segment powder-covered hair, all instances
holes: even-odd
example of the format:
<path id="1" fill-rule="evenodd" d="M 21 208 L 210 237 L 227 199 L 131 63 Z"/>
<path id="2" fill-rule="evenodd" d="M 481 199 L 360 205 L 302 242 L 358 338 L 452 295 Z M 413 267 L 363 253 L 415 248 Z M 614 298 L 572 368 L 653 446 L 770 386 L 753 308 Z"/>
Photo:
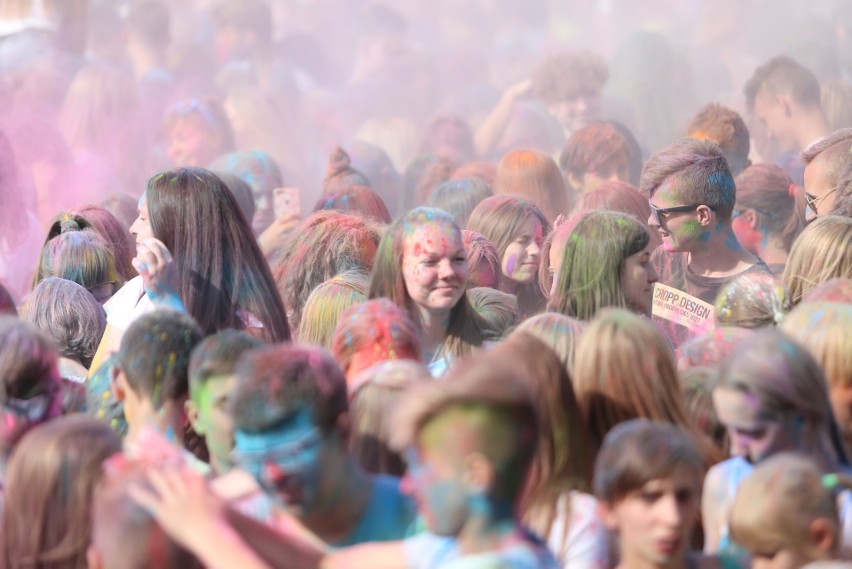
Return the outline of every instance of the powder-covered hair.
<path id="1" fill-rule="evenodd" d="M 752 208 L 760 217 L 761 227 L 765 227 L 770 234 L 780 237 L 785 250 L 789 252 L 796 238 L 806 226 L 805 213 L 806 206 L 804 190 L 795 184 L 788 174 L 779 166 L 773 164 L 761 163 L 748 167 L 736 177 L 736 210 L 741 212 Z"/>
<path id="2" fill-rule="evenodd" d="M 482 234 L 493 243 L 501 260 L 510 244 L 514 242 L 523 226 L 532 219 L 541 225 L 542 237 L 550 232 L 551 226 L 544 214 L 533 202 L 520 196 L 499 194 L 483 200 L 474 210 L 469 220 L 468 229 Z M 520 314 L 525 317 L 541 311 L 547 303 L 535 279 L 529 283 L 520 287 L 517 292 Z M 539 257 L 539 263 L 544 261 Z"/>
<path id="3" fill-rule="evenodd" d="M 646 248 L 650 239 L 647 227 L 631 216 L 614 212 L 594 211 L 587 213 L 573 228 L 569 236 L 551 304 L 557 312 L 582 320 L 591 320 L 603 307 L 627 308 L 627 301 L 622 290 L 621 279 L 626 259 Z"/>
<path id="4" fill-rule="evenodd" d="M 298 339 L 302 343 L 319 345 L 326 349 L 331 349 L 333 336 L 341 315 L 346 309 L 366 300 L 370 282 L 369 273 L 361 269 L 357 269 L 341 273 L 322 283 L 313 290 L 305 303 L 299 328 Z"/>
<path id="5" fill-rule="evenodd" d="M 712 329 L 688 339 L 677 348 L 677 367 L 680 372 L 697 367 L 706 367 L 714 370 L 736 350 L 741 343 L 753 335 L 755 330 L 730 326 Z"/>
<path id="6" fill-rule="evenodd" d="M 782 281 L 789 290 L 794 304 L 798 303 L 811 289 L 833 278 L 852 279 L 852 218 L 830 215 L 820 217 L 809 224 L 802 232 L 792 246 L 783 275 Z"/>
<path id="7" fill-rule="evenodd" d="M 494 288 L 486 287 L 473 287 L 468 289 L 466 293 L 472 308 L 482 319 L 486 325 L 485 333 L 489 341 L 497 341 L 503 338 L 517 323 L 519 319 L 517 297 L 513 294 L 500 291 Z"/>
<path id="8" fill-rule="evenodd" d="M 761 273 L 746 273 L 725 284 L 720 290 L 715 301 L 715 318 L 717 326 L 731 326 L 751 329 L 778 325 L 783 321 L 785 314 L 793 307 L 790 292 L 772 275 Z"/>
<path id="9" fill-rule="evenodd" d="M 744 170 L 749 162 L 748 158 L 750 150 L 750 137 L 748 129 L 742 117 L 735 111 L 716 103 L 710 103 L 700 109 L 692 119 L 687 128 L 686 135 L 691 138 L 711 141 L 717 144 L 725 155 L 732 173 L 734 177 Z"/>
<path id="10" fill-rule="evenodd" d="M 493 288 L 497 287 L 501 270 L 501 262 L 500 257 L 493 243 L 480 233 L 468 230 L 462 230 L 462 235 L 470 276 L 467 284 L 468 288 L 487 286 Z"/>
<path id="11" fill-rule="evenodd" d="M 138 396 L 148 400 L 155 409 L 160 409 L 166 401 L 178 402 L 189 394 L 188 371 L 191 353 L 203 336 L 198 324 L 187 314 L 170 309 L 158 309 L 140 317 L 132 323 L 122 337 L 116 363 L 123 373 L 128 384 Z"/>
<path id="12" fill-rule="evenodd" d="M 678 425 L 644 419 L 633 419 L 616 425 L 607 435 L 595 462 L 594 495 L 605 504 L 614 505 L 649 482 L 671 477 L 680 469 L 691 470 L 693 483 L 699 487 L 705 473 L 705 466 L 694 437 L 690 431 Z"/>
<path id="13" fill-rule="evenodd" d="M 852 385 L 852 336 L 849 332 L 852 328 L 852 304 L 833 302 L 803 302 L 796 307 L 785 319 L 781 326 L 782 330 L 808 350 L 823 370 L 830 389 L 842 388 Z"/>
<path id="14" fill-rule="evenodd" d="M 591 96 L 600 94 L 608 77 L 608 72 L 606 64 L 601 57 L 591 52 L 579 52 L 558 54 L 546 59 L 533 74 L 533 90 L 537 97 L 546 102 L 559 102 L 583 96 Z"/>
<path id="15" fill-rule="evenodd" d="M 56 277 L 72 281 L 88 289 L 103 283 L 112 282 L 115 291 L 123 284 L 115 268 L 113 256 L 106 241 L 92 229 L 81 229 L 74 219 L 66 219 L 62 224 L 61 233 L 50 239 L 45 243 L 40 256 L 40 262 L 34 275 L 33 288 L 44 278 Z"/>
<path id="16" fill-rule="evenodd" d="M 292 344 L 279 344 L 250 351 L 241 358 L 236 368 L 237 384 L 229 403 L 229 410 L 237 430 L 252 433 L 260 433 L 272 430 L 302 411 L 310 412 L 315 423 L 327 432 L 331 432 L 339 428 L 338 420 L 348 411 L 347 385 L 342 371 L 329 353 L 319 348 Z"/>
<path id="17" fill-rule="evenodd" d="M 22 304 L 20 312 L 21 319 L 34 325 L 53 341 L 62 356 L 78 362 L 88 370 L 106 328 L 106 315 L 103 308 L 85 288 L 69 280 L 51 277 L 41 281 L 26 298 Z"/>
<path id="18" fill-rule="evenodd" d="M 707 140 L 699 140 L 684 138 L 652 155 L 645 164 L 640 181 L 640 191 L 651 198 L 662 184 L 670 180 L 677 182 L 677 190 L 673 195 L 685 204 L 701 204 L 710 207 L 723 222 L 730 220 L 735 205 L 736 195 L 734 180 L 723 152 L 716 144 Z"/>
<path id="19" fill-rule="evenodd" d="M 494 194 L 506 194 L 519 196 L 535 204 L 548 220 L 548 224 L 552 224 L 558 216 L 567 214 L 573 207 L 571 193 L 559 168 L 550 156 L 537 150 L 527 149 L 509 150 L 498 163 L 494 187 Z"/>
<path id="20" fill-rule="evenodd" d="M 356 215 L 384 224 L 391 223 L 391 217 L 387 207 L 381 196 L 374 190 L 366 186 L 355 184 L 346 187 L 341 187 L 333 191 L 327 192 L 321 196 L 314 206 L 314 211 L 332 210 L 348 214 Z"/>
<path id="21" fill-rule="evenodd" d="M 838 499 L 835 487 L 825 483 L 825 475 L 813 461 L 804 456 L 791 453 L 781 453 L 762 462 L 739 485 L 730 511 L 729 520 L 731 538 L 752 554 L 769 554 L 790 548 L 798 550 L 810 550 L 814 544 L 809 540 L 811 523 L 817 519 L 825 519 L 835 532 L 829 553 L 838 554 L 842 539 L 842 531 L 838 511 Z"/>
<path id="22" fill-rule="evenodd" d="M 577 346 L 572 373 L 572 381 L 593 449 L 597 452 L 607 433 L 618 424 L 631 419 L 642 418 L 673 424 L 695 435 L 700 453 L 708 466 L 721 456 L 709 440 L 698 432 L 686 412 L 678 380 L 672 348 L 662 333 L 648 320 L 622 309 L 609 308 L 602 311 L 585 329 Z"/>
<path id="23" fill-rule="evenodd" d="M 380 234 L 377 225 L 358 216 L 332 211 L 318 211 L 306 218 L 292 234 L 283 247 L 284 253 L 273 265 L 273 273 L 292 326 L 296 330 L 300 325 L 304 306 L 311 292 L 322 283 L 345 271 L 356 270 L 369 271 L 373 264 L 380 238 Z"/>
<path id="24" fill-rule="evenodd" d="M 585 173 L 593 173 L 605 179 L 615 173 L 620 165 L 627 175 L 631 156 L 631 149 L 625 135 L 611 124 L 606 122 L 596 122 L 581 128 L 571 134 L 559 156 L 559 165 L 566 178 L 569 174 L 581 180 Z"/>
<path id="25" fill-rule="evenodd" d="M 116 270 L 122 281 L 130 280 L 137 274 L 131 263 L 136 254 L 133 238 L 129 232 L 113 214 L 102 206 L 88 204 L 76 208 L 70 212 L 58 215 L 48 233 L 48 240 L 62 233 L 63 224 L 72 218 L 81 229 L 91 229 L 97 233 L 103 238 L 112 254 Z"/>
<path id="26" fill-rule="evenodd" d="M 538 338 L 550 347 L 558 355 L 569 374 L 573 365 L 576 346 L 585 327 L 583 322 L 555 312 L 546 312 L 527 319 L 520 323 L 510 335 L 510 337 L 517 333 L 528 333 Z"/>
<path id="27" fill-rule="evenodd" d="M 332 354 L 348 380 L 360 372 L 380 362 L 399 359 L 421 360 L 420 338 L 418 328 L 410 319 L 407 311 L 385 298 L 376 298 L 352 306 L 343 311 L 333 334 L 331 345 Z"/>
<path id="28" fill-rule="evenodd" d="M 434 224 L 445 224 L 449 230 L 455 232 L 461 237 L 460 231 L 451 216 L 445 212 L 433 208 L 419 207 L 399 218 L 388 228 L 380 242 L 372 272 L 369 299 L 387 297 L 398 306 L 408 310 L 411 316 L 412 300 L 405 286 L 402 267 L 406 237 L 413 234 L 419 225 Z M 482 345 L 484 324 L 481 319 L 471 307 L 466 295 L 462 295 L 451 311 L 446 338 L 442 347 L 443 352 L 456 357 L 468 355 L 476 348 Z M 419 322 L 418 318 L 412 316 L 412 321 Z"/>
<path id="29" fill-rule="evenodd" d="M 844 465 L 848 462 L 832 412 L 825 375 L 819 364 L 807 350 L 777 329 L 767 329 L 757 333 L 740 344 L 731 356 L 721 363 L 717 388 L 731 389 L 753 397 L 757 402 L 761 415 L 786 421 L 795 421 L 800 416 L 816 438 L 816 442 L 821 448 L 815 450 L 822 453 L 828 458 Z"/>
<path id="30" fill-rule="evenodd" d="M 452 173 L 450 179 L 453 180 L 468 178 L 477 178 L 483 181 L 489 188 L 493 189 L 494 183 L 496 179 L 497 166 L 491 162 L 479 161 L 468 162 L 457 167 Z"/>
<path id="31" fill-rule="evenodd" d="M 358 185 L 371 187 L 371 183 L 366 176 L 352 166 L 350 156 L 342 147 L 338 146 L 333 149 L 330 155 L 326 170 L 326 176 L 323 182 L 322 189 L 322 194 L 332 193 L 340 189 L 343 189 L 353 185 Z"/>
<path id="32" fill-rule="evenodd" d="M 493 195 L 489 186 L 479 178 L 463 178 L 449 180 L 436 187 L 430 195 L 427 203 L 431 207 L 444 210 L 452 216 L 460 228 L 465 228 L 472 212 L 481 201 Z"/>
<path id="33" fill-rule="evenodd" d="M 820 89 L 819 82 L 812 71 L 788 56 L 778 56 L 771 59 L 757 68 L 744 86 L 744 92 L 746 99 L 746 106 L 749 112 L 753 112 L 756 96 L 761 95 L 790 95 L 796 103 L 808 108 L 820 108 Z"/>

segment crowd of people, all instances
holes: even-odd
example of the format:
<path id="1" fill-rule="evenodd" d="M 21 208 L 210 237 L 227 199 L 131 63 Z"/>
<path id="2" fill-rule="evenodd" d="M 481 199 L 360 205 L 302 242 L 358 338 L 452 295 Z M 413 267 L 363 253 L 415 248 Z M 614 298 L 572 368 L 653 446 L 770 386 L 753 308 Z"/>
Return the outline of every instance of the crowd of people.
<path id="1" fill-rule="evenodd" d="M 749 27 L 773 8 L 773 2 L 454 2 L 351 2 L 347 0 L 6 0 L 0 6 L 0 282 L 0 569 L 279 569 L 700 569 L 832 567 L 852 562 L 852 47 L 852 7 L 844 0 L 791 3 L 777 30 L 795 30 L 803 45 L 774 43 Z"/>

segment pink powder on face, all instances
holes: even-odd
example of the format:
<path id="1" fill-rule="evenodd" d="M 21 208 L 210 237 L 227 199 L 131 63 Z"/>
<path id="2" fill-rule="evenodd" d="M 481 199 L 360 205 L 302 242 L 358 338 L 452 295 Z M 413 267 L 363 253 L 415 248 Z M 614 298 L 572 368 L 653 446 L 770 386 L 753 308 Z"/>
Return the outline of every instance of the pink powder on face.
<path id="1" fill-rule="evenodd" d="M 516 262 L 516 255 L 512 254 L 507 260 L 506 269 L 507 274 L 510 275 L 514 274 L 515 270 Z"/>

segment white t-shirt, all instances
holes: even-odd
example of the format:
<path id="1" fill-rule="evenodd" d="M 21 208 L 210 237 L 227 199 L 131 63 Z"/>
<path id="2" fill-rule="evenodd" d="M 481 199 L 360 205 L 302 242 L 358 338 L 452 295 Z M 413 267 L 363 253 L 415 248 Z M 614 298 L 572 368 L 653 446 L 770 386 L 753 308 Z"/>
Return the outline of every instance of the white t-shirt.
<path id="1" fill-rule="evenodd" d="M 104 308 L 107 314 L 107 324 L 119 330 L 126 331 L 133 322 L 142 315 L 153 311 L 156 307 L 145 293 L 141 275 L 130 280 L 105 303 Z"/>
<path id="2" fill-rule="evenodd" d="M 572 492 L 561 495 L 557 506 L 558 513 L 547 540 L 548 547 L 556 556 L 563 568 L 578 569 L 605 569 L 609 568 L 610 546 L 610 534 L 599 514 L 599 503 L 592 495 L 579 492 Z M 568 522 L 568 532 L 566 537 L 565 530 L 566 518 Z"/>

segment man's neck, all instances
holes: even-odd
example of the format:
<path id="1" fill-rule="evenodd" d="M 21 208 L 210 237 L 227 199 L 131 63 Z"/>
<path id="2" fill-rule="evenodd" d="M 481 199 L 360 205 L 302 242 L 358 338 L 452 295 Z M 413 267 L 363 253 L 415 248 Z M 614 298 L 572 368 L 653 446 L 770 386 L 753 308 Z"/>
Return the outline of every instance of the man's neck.
<path id="1" fill-rule="evenodd" d="M 128 431 L 124 442 L 133 444 L 143 428 L 148 427 L 172 440 L 182 444 L 182 433 L 176 430 L 183 412 L 175 405 L 170 402 L 165 402 L 160 409 L 154 409 L 150 401 L 142 400 L 137 405 L 131 416 L 127 416 Z"/>
<path id="2" fill-rule="evenodd" d="M 803 117 L 799 120 L 796 132 L 796 139 L 800 150 L 804 151 L 812 144 L 825 136 L 828 132 L 828 127 L 821 110 L 817 109 L 803 111 Z"/>
<path id="3" fill-rule="evenodd" d="M 461 532 L 455 537 L 459 552 L 463 555 L 471 555 L 502 550 L 510 543 L 517 540 L 520 535 L 520 529 L 510 504 L 496 504 L 482 496 L 483 507 L 477 509 L 477 514 L 472 516 L 464 525 Z"/>
<path id="4" fill-rule="evenodd" d="M 730 224 L 721 224 L 711 231 L 709 238 L 699 242 L 697 247 L 689 252 L 689 269 L 696 275 L 707 277 L 722 277 L 735 275 L 744 271 L 757 262 L 756 258 L 743 248 L 737 239 Z"/>
<path id="5" fill-rule="evenodd" d="M 372 497 L 372 477 L 361 469 L 351 458 L 347 456 L 340 468 L 335 469 L 337 481 L 335 488 L 322 498 L 323 504 L 319 509 L 319 513 L 302 517 L 300 521 L 311 531 L 325 542 L 331 544 L 337 543 L 346 539 L 362 519 Z"/>

